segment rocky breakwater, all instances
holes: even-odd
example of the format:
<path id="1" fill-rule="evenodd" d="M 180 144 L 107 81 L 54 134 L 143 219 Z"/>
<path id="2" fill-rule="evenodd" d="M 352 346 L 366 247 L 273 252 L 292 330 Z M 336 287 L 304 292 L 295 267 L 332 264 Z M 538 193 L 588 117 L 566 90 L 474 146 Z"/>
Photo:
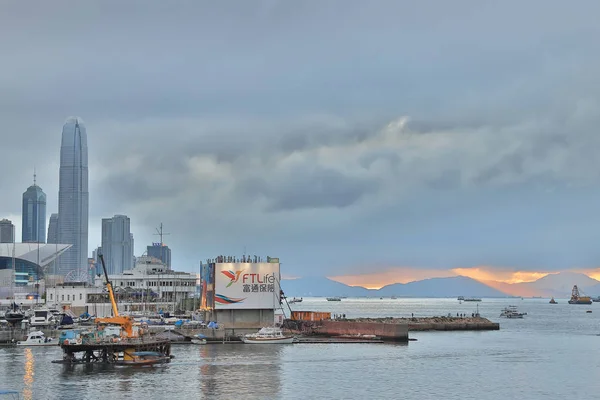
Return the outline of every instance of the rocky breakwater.
<path id="1" fill-rule="evenodd" d="M 406 324 L 409 331 L 455 331 L 459 330 L 466 331 L 495 330 L 500 330 L 499 323 L 495 323 L 485 318 L 479 317 L 450 317 L 443 316 L 439 317 L 424 317 L 402 318 L 395 318 L 391 317 L 385 318 L 359 318 L 347 321 L 351 322 L 372 323 L 393 324 Z"/>

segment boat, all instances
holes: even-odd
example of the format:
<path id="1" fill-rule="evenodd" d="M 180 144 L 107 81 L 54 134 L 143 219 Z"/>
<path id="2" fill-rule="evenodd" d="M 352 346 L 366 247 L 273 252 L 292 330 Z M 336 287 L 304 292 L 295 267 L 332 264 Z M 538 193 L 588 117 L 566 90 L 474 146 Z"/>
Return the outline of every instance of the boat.
<path id="1" fill-rule="evenodd" d="M 327 297 L 327 299 L 326 297 L 327 301 L 341 301 L 341 298 L 339 297 Z"/>
<path id="2" fill-rule="evenodd" d="M 194 344 L 201 345 L 205 345 L 207 342 L 205 335 L 201 334 L 197 334 L 193 336 L 191 342 Z"/>
<path id="3" fill-rule="evenodd" d="M 550 301 L 549 300 L 549 304 L 557 304 L 557 303 L 553 297 L 552 297 Z"/>
<path id="4" fill-rule="evenodd" d="M 56 322 L 53 313 L 48 309 L 37 309 L 39 310 L 34 310 L 33 315 L 29 318 L 30 326 L 41 326 L 54 325 Z"/>
<path id="5" fill-rule="evenodd" d="M 59 344 L 57 340 L 52 338 L 47 338 L 42 331 L 31 331 L 28 335 L 25 341 L 21 341 L 17 342 L 17 346 L 56 346 Z"/>
<path id="6" fill-rule="evenodd" d="M 480 302 L 481 300 L 481 298 L 469 297 L 471 298 L 464 298 L 463 301 L 468 302 Z"/>
<path id="7" fill-rule="evenodd" d="M 288 303 L 299 303 L 303 301 L 303 298 L 299 298 L 299 299 L 295 297 L 294 298 L 288 301 Z"/>
<path id="8" fill-rule="evenodd" d="M 592 302 L 600 302 L 600 296 L 598 296 L 593 298 L 592 297 Z"/>
<path id="9" fill-rule="evenodd" d="M 115 361 L 115 365 L 128 366 L 152 366 L 156 364 L 161 364 L 166 363 L 170 361 L 170 357 L 155 351 L 138 351 L 130 354 L 131 358 L 120 360 Z"/>
<path id="10" fill-rule="evenodd" d="M 458 296 L 457 300 L 460 301 L 464 301 L 465 300 L 464 296 Z"/>
<path id="11" fill-rule="evenodd" d="M 574 285 L 572 290 L 572 294 L 571 299 L 567 302 L 570 304 L 592 304 L 592 299 L 588 296 L 583 295 L 583 293 L 580 293 L 579 289 L 578 289 L 577 285 Z"/>
<path id="12" fill-rule="evenodd" d="M 528 313 L 523 313 L 518 311 L 516 306 L 514 306 L 510 305 L 502 310 L 500 317 L 513 318 L 518 318 L 522 319 Z"/>
<path id="13" fill-rule="evenodd" d="M 397 297 L 395 296 L 391 296 L 392 301 L 393 300 L 397 299 Z"/>
<path id="14" fill-rule="evenodd" d="M 281 329 L 274 327 L 265 327 L 260 329 L 257 333 L 252 334 L 248 334 L 241 337 L 242 341 L 247 344 L 290 344 L 294 342 L 294 337 L 290 336 L 284 335 Z"/>
<path id="15" fill-rule="evenodd" d="M 7 310 L 4 315 L 4 320 L 5 318 L 6 322 L 12 325 L 16 325 L 22 321 L 26 318 L 26 316 L 24 312 L 20 311 L 16 304 L 17 303 L 13 303 L 12 309 Z"/>

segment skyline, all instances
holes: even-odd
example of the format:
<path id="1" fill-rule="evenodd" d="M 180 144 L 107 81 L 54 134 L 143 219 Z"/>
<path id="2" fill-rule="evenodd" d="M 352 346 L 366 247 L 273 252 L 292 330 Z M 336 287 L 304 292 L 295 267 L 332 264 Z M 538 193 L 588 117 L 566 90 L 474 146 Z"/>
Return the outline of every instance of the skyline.
<path id="1" fill-rule="evenodd" d="M 0 68 L 0 124 L 7 165 L 34 164 L 38 167 L 38 180 L 47 194 L 58 192 L 57 130 L 66 115 L 81 115 L 90 131 L 89 144 L 89 250 L 101 245 L 101 219 L 120 213 L 130 217 L 138 256 L 155 240 L 155 228 L 162 222 L 171 235 L 166 242 L 172 250 L 174 270 L 195 271 L 200 261 L 221 254 L 256 254 L 280 257 L 283 275 L 344 277 L 378 285 L 388 279 L 405 280 L 422 276 L 462 274 L 513 281 L 562 270 L 596 271 L 600 258 L 597 241 L 600 236 L 600 168 L 595 157 L 600 141 L 595 131 L 600 121 L 600 60 L 596 38 L 600 30 L 593 16 L 600 5 L 585 0 L 572 7 L 561 2 L 536 0 L 523 4 L 509 1 L 493 5 L 462 1 L 450 5 L 440 1 L 425 5 L 386 1 L 366 10 L 358 0 L 318 4 L 259 1 L 232 7 L 206 3 L 165 10 L 158 2 L 149 1 L 142 14 L 136 8 L 108 1 L 101 10 L 84 4 L 39 3 L 39 16 L 13 3 L 0 18 L 0 33 L 17 39 L 0 45 L 6 61 Z M 0 217 L 13 220 L 20 235 L 19 193 L 29 174 L 26 167 L 0 179 L 8 195 L 0 200 Z M 53 195 L 46 199 L 49 214 L 59 209 Z"/>

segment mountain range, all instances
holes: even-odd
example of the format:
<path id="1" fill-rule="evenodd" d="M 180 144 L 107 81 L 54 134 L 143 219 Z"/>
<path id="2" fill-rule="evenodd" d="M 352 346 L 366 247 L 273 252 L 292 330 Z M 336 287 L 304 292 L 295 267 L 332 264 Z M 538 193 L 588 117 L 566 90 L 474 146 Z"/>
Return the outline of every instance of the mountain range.
<path id="1" fill-rule="evenodd" d="M 407 283 L 396 283 L 385 286 L 379 289 L 369 289 L 358 286 L 351 286 L 323 277 L 310 277 L 282 280 L 281 284 L 286 296 L 303 297 L 311 296 L 318 297 L 332 296 L 361 297 L 393 296 L 404 297 L 455 297 L 459 296 L 472 297 L 488 297 L 533 296 L 565 298 L 570 297 L 573 285 L 578 285 L 581 292 L 593 296 L 600 296 L 600 281 L 591 278 L 585 274 L 572 272 L 560 272 L 562 273 L 551 274 L 532 282 L 510 284 L 496 281 L 480 281 L 464 276 L 426 279 Z"/>

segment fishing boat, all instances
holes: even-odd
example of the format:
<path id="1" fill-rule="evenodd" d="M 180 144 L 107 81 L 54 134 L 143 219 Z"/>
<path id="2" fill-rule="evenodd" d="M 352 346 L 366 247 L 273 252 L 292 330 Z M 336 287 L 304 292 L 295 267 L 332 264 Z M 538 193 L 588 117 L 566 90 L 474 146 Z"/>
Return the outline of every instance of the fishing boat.
<path id="1" fill-rule="evenodd" d="M 572 294 L 571 299 L 567 302 L 570 304 L 592 304 L 592 299 L 588 296 L 583 295 L 583 293 L 578 289 L 577 285 L 574 285 L 572 290 Z"/>
<path id="2" fill-rule="evenodd" d="M 550 301 L 549 300 L 549 304 L 557 304 L 557 303 L 553 297 L 552 297 Z"/>
<path id="3" fill-rule="evenodd" d="M 327 301 L 341 301 L 341 298 L 339 297 L 327 297 L 327 299 L 326 297 Z"/>
<path id="4" fill-rule="evenodd" d="M 281 329 L 274 327 L 265 327 L 260 329 L 257 333 L 252 334 L 248 334 L 241 337 L 242 341 L 247 344 L 290 344 L 294 342 L 294 337 L 290 336 L 284 335 Z"/>
<path id="5" fill-rule="evenodd" d="M 114 361 L 116 365 L 127 366 L 152 366 L 156 364 L 162 364 L 170 362 L 170 357 L 155 351 L 138 351 L 128 354 L 131 356 L 121 360 Z"/>
<path id="6" fill-rule="evenodd" d="M 518 311 L 516 306 L 511 305 L 503 309 L 500 315 L 500 317 L 510 318 L 508 319 L 517 318 L 522 319 L 528 313 L 523 313 Z"/>
<path id="7" fill-rule="evenodd" d="M 17 342 L 17 346 L 56 346 L 59 344 L 57 340 L 53 338 L 49 338 L 45 337 L 45 334 L 41 331 L 31 331 L 28 335 L 25 341 L 21 341 Z"/>

